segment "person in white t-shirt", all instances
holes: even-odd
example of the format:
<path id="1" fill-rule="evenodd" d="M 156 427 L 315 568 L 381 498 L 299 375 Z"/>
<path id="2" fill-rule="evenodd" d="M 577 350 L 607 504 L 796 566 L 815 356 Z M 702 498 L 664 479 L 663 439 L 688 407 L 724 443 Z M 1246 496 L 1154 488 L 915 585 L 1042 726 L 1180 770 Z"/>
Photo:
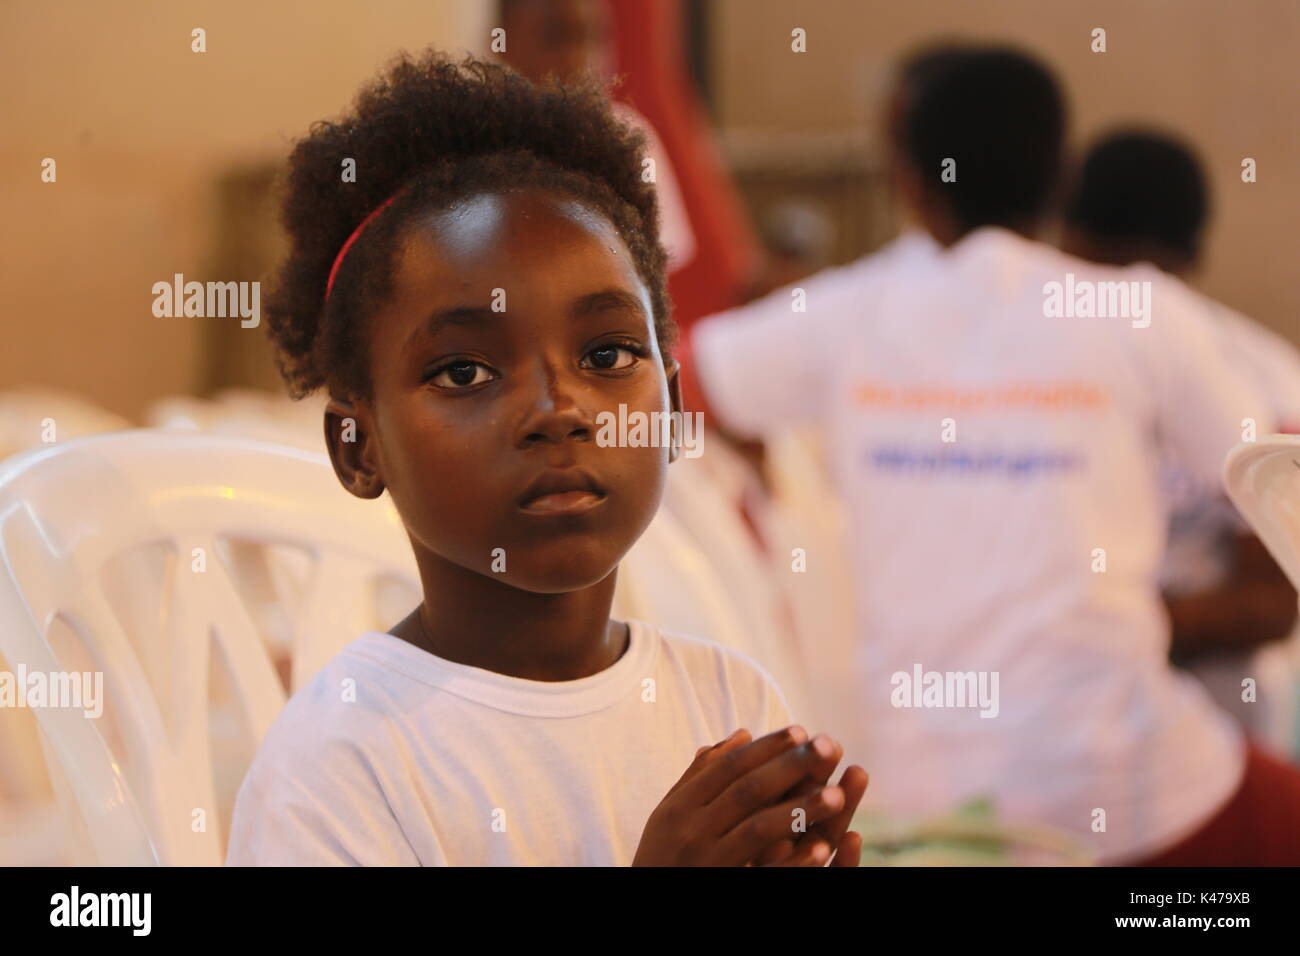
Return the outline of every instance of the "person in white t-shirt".
<path id="1" fill-rule="evenodd" d="M 1103 862 L 1191 862 L 1300 862 L 1300 777 L 1253 751 L 1195 681 L 1168 666 L 1169 628 L 1155 583 L 1166 526 L 1157 470 L 1165 454 L 1196 475 L 1213 481 L 1247 418 L 1271 428 L 1262 400 L 1225 360 L 1195 296 L 1151 267 L 1097 267 L 1033 240 L 1057 176 L 1066 116 L 1057 84 L 1045 68 L 1019 52 L 984 47 L 947 47 L 917 55 L 906 65 L 894 130 L 904 202 L 940 248 L 884 268 L 847 266 L 699 324 L 691 341 L 711 407 L 736 433 L 756 437 L 783 423 L 820 423 L 849 517 L 859 612 L 856 667 L 863 761 L 872 771 L 872 804 L 895 814 L 945 813 L 970 798 L 991 797 L 1007 821 L 1048 823 L 1069 833 Z"/>
<path id="2" fill-rule="evenodd" d="M 317 124 L 292 152 L 285 217 L 292 248 L 266 310 L 282 373 L 295 397 L 326 386 L 325 436 L 335 472 L 350 494 L 376 499 L 387 489 L 409 535 L 424 591 L 419 607 L 387 632 L 363 633 L 295 694 L 262 743 L 237 796 L 226 859 L 229 864 L 618 865 L 858 865 L 861 841 L 848 827 L 868 781 L 860 766 L 830 783 L 842 746 L 790 724 L 782 695 L 759 664 L 736 651 L 609 617 L 618 563 L 653 518 L 682 432 L 647 428 L 606 440 L 605 416 L 651 421 L 681 408 L 653 187 L 641 179 L 642 138 L 616 119 L 598 86 L 539 87 L 501 65 L 471 59 L 459 64 L 431 50 L 416 58 L 404 55 L 362 93 L 343 122 Z M 338 156 L 355 159 L 357 182 L 339 182 Z"/>
<path id="3" fill-rule="evenodd" d="M 1200 678 L 1218 702 L 1264 744 L 1285 755 L 1293 748 L 1297 687 L 1293 642 L 1284 642 L 1296 624 L 1296 589 L 1225 498 L 1219 485 L 1199 487 L 1172 467 L 1165 472 L 1173 513 L 1161 581 L 1172 624 L 1171 659 Z M 1130 128 L 1102 135 L 1082 159 L 1065 209 L 1063 250 L 1091 261 L 1121 266 L 1145 261 L 1182 280 L 1199 269 L 1210 205 L 1208 181 L 1193 148 L 1166 133 Z M 1209 298 L 1198 296 L 1221 341 L 1221 350 L 1255 382 L 1266 397 L 1281 431 L 1300 431 L 1300 350 L 1276 333 Z M 1258 696 L 1243 700 L 1242 682 L 1247 676 L 1258 682 Z"/>

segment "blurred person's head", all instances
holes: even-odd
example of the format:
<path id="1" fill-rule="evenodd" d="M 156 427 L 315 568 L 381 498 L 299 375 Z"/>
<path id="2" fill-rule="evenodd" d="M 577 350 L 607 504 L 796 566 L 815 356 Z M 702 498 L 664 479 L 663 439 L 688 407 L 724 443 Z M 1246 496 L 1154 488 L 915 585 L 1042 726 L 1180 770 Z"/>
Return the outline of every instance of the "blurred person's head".
<path id="1" fill-rule="evenodd" d="M 887 128 L 893 181 L 909 213 L 939 242 L 948 246 L 976 228 L 994 225 L 1032 236 L 1040 227 L 1058 181 L 1067 113 L 1059 86 L 1050 71 L 1035 59 L 1012 49 L 962 44 L 945 44 L 920 51 L 904 61 L 888 111 Z"/>
<path id="2" fill-rule="evenodd" d="M 589 71 L 601 76 L 609 70 L 610 32 L 606 0 L 499 0 L 500 25 L 505 29 L 506 47 L 500 58 L 535 83 L 551 74 L 564 81 Z"/>
<path id="3" fill-rule="evenodd" d="M 884 139 L 891 189 L 902 199 L 904 192 L 904 180 L 911 176 L 912 161 L 905 146 L 904 123 L 908 116 L 911 104 L 928 76 L 958 60 L 969 52 L 964 45 L 946 44 L 927 47 L 906 59 L 895 72 L 883 116 Z M 905 205 L 904 212 L 914 217 L 916 211 Z"/>
<path id="4" fill-rule="evenodd" d="M 1127 131 L 1109 134 L 1091 147 L 1078 170 L 1065 211 L 1065 227 L 1062 245 L 1066 252 L 1095 262 L 1124 265 L 1145 260 L 1171 273 L 1187 273 L 1199 260 L 1202 232 L 1209 213 L 1209 195 L 1204 173 L 1193 149 L 1172 137 L 1155 132 Z"/>

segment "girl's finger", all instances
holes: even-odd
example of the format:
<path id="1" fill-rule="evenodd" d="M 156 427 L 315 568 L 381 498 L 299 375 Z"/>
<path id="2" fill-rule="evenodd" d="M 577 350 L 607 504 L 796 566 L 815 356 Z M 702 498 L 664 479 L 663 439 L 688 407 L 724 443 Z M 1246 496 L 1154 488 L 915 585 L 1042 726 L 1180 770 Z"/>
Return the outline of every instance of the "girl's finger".
<path id="1" fill-rule="evenodd" d="M 701 768 L 689 784 L 689 796 L 692 803 L 701 806 L 711 803 L 737 779 L 764 765 L 770 760 L 800 746 L 807 741 L 807 733 L 800 726 L 792 725 L 764 736 L 754 741 L 746 730 L 738 731 L 738 735 L 720 744 L 700 758 Z"/>
<path id="2" fill-rule="evenodd" d="M 801 797 L 755 813 L 727 833 L 717 845 L 720 857 L 727 860 L 752 860 L 758 858 L 778 841 L 794 839 L 795 848 L 791 858 L 799 859 L 817 842 L 825 843 L 829 851 L 834 845 L 819 834 L 814 839 L 809 836 L 816 824 L 839 813 L 844 799 L 843 791 L 835 787 L 828 787 L 809 797 Z M 810 832 L 797 838 L 791 836 L 797 822 L 805 824 Z M 823 863 L 829 859 L 828 853 Z"/>
<path id="3" fill-rule="evenodd" d="M 736 763 L 745 758 L 751 766 L 737 776 L 710 802 L 710 832 L 725 834 L 766 807 L 782 801 L 783 795 L 795 789 L 808 776 L 810 769 L 821 764 L 825 758 L 824 751 L 839 752 L 839 745 L 829 737 L 821 735 L 812 741 L 798 746 L 789 745 L 796 738 L 786 737 L 765 738 L 724 759 L 724 763 Z M 693 786 L 703 786 L 709 775 L 725 768 L 715 765 L 698 776 Z M 771 757 L 765 760 L 759 748 L 766 744 Z"/>
<path id="4" fill-rule="evenodd" d="M 856 765 L 852 765 L 842 774 L 838 785 L 845 793 L 845 802 L 842 810 L 831 817 L 817 823 L 801 838 L 801 843 L 815 839 L 823 839 L 837 847 L 849 827 L 869 783 L 869 777 L 865 770 Z"/>
<path id="5" fill-rule="evenodd" d="M 751 739 L 748 731 L 740 728 L 728 737 L 714 745 L 702 747 L 698 749 L 692 762 L 665 795 L 665 799 L 679 789 L 692 778 L 713 758 L 747 744 Z"/>
<path id="6" fill-rule="evenodd" d="M 793 840 L 788 838 L 777 841 L 763 851 L 753 865 L 764 866 L 771 865 L 780 861 L 791 855 L 795 849 L 795 844 Z"/>
<path id="7" fill-rule="evenodd" d="M 838 784 L 845 792 L 846 799 L 843 810 L 833 818 L 818 825 L 821 831 L 833 844 L 837 844 L 841 838 L 847 831 L 869 784 L 869 776 L 865 770 L 857 765 L 850 765 L 843 773 Z"/>
<path id="8" fill-rule="evenodd" d="M 807 842 L 793 853 L 781 860 L 766 865 L 780 867 L 820 867 L 825 866 L 830 856 L 831 849 L 829 844 L 819 839 Z"/>
<path id="9" fill-rule="evenodd" d="M 848 831 L 839 842 L 837 850 L 830 866 L 835 867 L 856 867 L 860 866 L 862 843 L 861 835 L 854 831 Z"/>

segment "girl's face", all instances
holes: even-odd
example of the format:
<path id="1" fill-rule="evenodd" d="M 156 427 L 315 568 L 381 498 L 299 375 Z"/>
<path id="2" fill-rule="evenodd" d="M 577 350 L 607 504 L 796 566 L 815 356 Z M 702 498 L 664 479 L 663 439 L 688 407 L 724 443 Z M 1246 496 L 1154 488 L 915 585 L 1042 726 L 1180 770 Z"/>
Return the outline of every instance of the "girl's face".
<path id="1" fill-rule="evenodd" d="M 681 409 L 675 365 L 666 372 L 655 334 L 649 296 L 616 229 L 602 216 L 577 200 L 536 189 L 473 196 L 413 224 L 398 249 L 392 297 L 370 319 L 371 398 L 352 405 L 331 402 L 326 427 L 339 480 L 357 495 L 374 497 L 387 487 L 409 533 L 423 572 L 429 562 L 448 562 L 531 592 L 554 593 L 583 589 L 605 579 L 652 519 L 662 496 L 670 448 L 597 445 L 604 412 L 634 418 Z M 341 417 L 356 418 L 356 441 L 342 442 L 339 426 Z"/>

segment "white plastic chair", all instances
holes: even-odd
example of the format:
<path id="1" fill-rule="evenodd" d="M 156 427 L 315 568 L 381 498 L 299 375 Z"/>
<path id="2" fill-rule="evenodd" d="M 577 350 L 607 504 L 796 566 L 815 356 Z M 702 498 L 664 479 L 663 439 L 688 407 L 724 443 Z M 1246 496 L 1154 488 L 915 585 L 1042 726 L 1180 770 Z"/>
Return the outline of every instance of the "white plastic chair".
<path id="1" fill-rule="evenodd" d="M 29 711 L 17 707 L 0 709 L 0 865 L 56 865 L 65 862 L 65 852 L 56 833 L 51 834 L 49 824 L 57 815 L 36 721 Z M 29 387 L 0 393 L 0 462 L 18 453 L 83 436 L 131 428 L 131 422 L 70 391 L 43 387 Z M 0 652 L 0 672 L 12 670 Z"/>
<path id="2" fill-rule="evenodd" d="M 1300 588 L 1300 435 L 1273 435 L 1236 446 L 1225 461 L 1224 482 L 1226 492 L 1296 588 Z M 1260 703 L 1268 703 L 1265 740 L 1280 752 L 1300 760 L 1300 728 L 1296 717 L 1300 707 L 1300 641 L 1294 633 L 1287 641 L 1264 649 L 1257 660 L 1260 672 L 1257 682 Z"/>
<path id="3" fill-rule="evenodd" d="M 208 398 L 176 394 L 155 401 L 144 414 L 148 427 L 237 436 L 280 444 L 315 453 L 324 452 L 323 413 L 326 398 L 318 393 L 297 402 L 279 393 L 249 388 L 227 388 Z M 288 622 L 281 597 L 296 590 L 306 571 L 302 556 L 292 551 L 275 551 L 242 544 L 233 545 L 232 561 L 238 565 L 246 595 L 254 600 L 250 609 L 263 629 L 279 670 L 292 658 Z M 395 607 L 389 621 L 399 620 L 409 608 L 398 613 Z"/>
<path id="4" fill-rule="evenodd" d="M 0 466 L 0 654 L 31 672 L 103 671 L 104 716 L 95 721 L 72 709 L 36 708 L 57 789 L 84 862 L 119 865 L 220 865 L 229 807 L 219 808 L 211 741 L 227 729 L 212 726 L 208 687 L 224 672 L 248 758 L 285 703 L 285 694 L 227 557 L 231 540 L 302 549 L 311 566 L 292 625 L 294 685 L 298 686 L 348 641 L 377 624 L 372 609 L 381 583 L 395 580 L 419 593 L 409 542 L 390 502 L 357 500 L 340 488 L 325 456 L 237 437 L 139 430 L 82 439 L 17 457 Z M 165 601 L 146 614 L 148 586 Z M 195 832 L 200 810 L 206 817 L 206 827 Z"/>

